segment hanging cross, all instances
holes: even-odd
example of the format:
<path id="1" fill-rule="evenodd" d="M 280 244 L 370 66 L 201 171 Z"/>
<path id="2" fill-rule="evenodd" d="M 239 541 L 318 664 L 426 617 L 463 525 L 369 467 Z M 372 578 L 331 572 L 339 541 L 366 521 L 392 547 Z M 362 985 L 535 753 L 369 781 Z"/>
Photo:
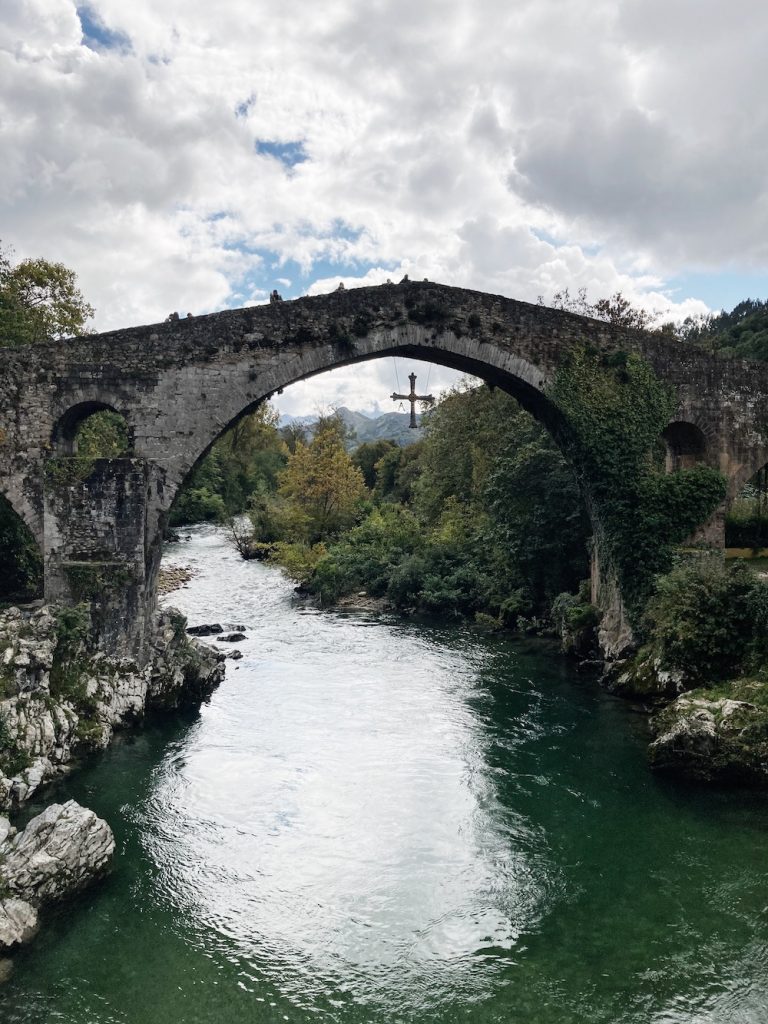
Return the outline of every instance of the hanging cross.
<path id="1" fill-rule="evenodd" d="M 417 377 L 415 373 L 409 374 L 410 388 L 410 393 L 406 395 L 402 394 L 393 393 L 391 397 L 393 401 L 409 401 L 411 406 L 409 427 L 413 429 L 417 428 L 415 407 L 417 402 L 422 402 L 434 404 L 434 399 L 433 395 L 417 396 L 415 386 Z"/>

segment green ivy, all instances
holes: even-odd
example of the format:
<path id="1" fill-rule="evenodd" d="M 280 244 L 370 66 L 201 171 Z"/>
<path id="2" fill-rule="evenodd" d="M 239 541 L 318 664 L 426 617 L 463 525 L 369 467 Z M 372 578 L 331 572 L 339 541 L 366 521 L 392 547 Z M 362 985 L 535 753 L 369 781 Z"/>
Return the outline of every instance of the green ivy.
<path id="1" fill-rule="evenodd" d="M 67 564 L 64 569 L 73 597 L 79 602 L 86 602 L 98 599 L 107 591 L 114 591 L 119 590 L 128 585 L 134 578 L 134 574 L 128 566 L 119 563 L 84 562 Z"/>
<path id="2" fill-rule="evenodd" d="M 45 465 L 45 478 L 47 483 L 57 489 L 65 489 L 83 482 L 90 476 L 94 467 L 94 459 L 83 456 L 62 456 L 49 459 Z"/>
<path id="3" fill-rule="evenodd" d="M 629 615 L 636 625 L 651 593 L 656 576 L 668 570 L 675 549 L 716 509 L 727 493 L 725 478 L 716 470 L 703 465 L 669 474 L 664 472 L 661 434 L 673 415 L 676 403 L 673 388 L 657 379 L 652 367 L 637 354 L 620 352 L 605 356 L 593 350 L 581 349 L 558 371 L 548 394 L 561 414 L 560 440 L 581 481 L 593 511 L 597 541 L 602 555 L 616 571 Z"/>
<path id="4" fill-rule="evenodd" d="M 58 608 L 56 615 L 56 624 L 57 641 L 50 674 L 50 695 L 58 701 L 67 700 L 73 705 L 81 717 L 88 717 L 96 711 L 96 701 L 87 695 L 86 684 L 88 669 L 88 651 L 91 633 L 91 619 L 87 606 L 83 604 Z"/>

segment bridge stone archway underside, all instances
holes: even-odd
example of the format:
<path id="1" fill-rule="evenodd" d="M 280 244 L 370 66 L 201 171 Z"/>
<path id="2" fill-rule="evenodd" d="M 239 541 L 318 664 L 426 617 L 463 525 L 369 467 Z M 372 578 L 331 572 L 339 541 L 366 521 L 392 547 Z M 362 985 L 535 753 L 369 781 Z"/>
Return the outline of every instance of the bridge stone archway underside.
<path id="1" fill-rule="evenodd" d="M 728 478 L 730 498 L 768 459 L 768 447 L 760 425 L 768 426 L 768 366 L 716 358 L 673 341 L 511 299 L 429 283 L 404 282 L 170 321 L 17 350 L 0 350 L 0 490 L 31 529 L 44 551 L 46 597 L 56 600 L 81 600 L 111 579 L 113 600 L 104 602 L 102 629 L 107 645 L 133 651 L 146 635 L 155 606 L 155 580 L 165 516 L 184 478 L 222 431 L 266 398 L 290 384 L 323 371 L 378 356 L 400 354 L 430 360 L 474 374 L 508 391 L 556 433 L 557 415 L 545 392 L 570 350 L 586 345 L 601 352 L 638 351 L 653 367 L 658 377 L 674 386 L 678 401 L 672 425 L 685 424 L 699 432 L 707 461 Z M 85 480 L 64 458 L 79 413 L 107 407 L 123 414 L 133 437 L 133 458 L 99 462 Z"/>

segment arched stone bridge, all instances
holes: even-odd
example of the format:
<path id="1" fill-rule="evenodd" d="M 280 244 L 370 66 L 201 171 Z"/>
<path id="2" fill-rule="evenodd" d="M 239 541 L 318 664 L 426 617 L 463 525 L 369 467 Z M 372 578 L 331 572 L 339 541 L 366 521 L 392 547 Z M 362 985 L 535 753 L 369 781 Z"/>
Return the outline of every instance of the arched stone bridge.
<path id="1" fill-rule="evenodd" d="M 399 354 L 429 360 L 475 374 L 507 391 L 556 432 L 558 417 L 545 392 L 568 351 L 585 343 L 605 352 L 638 350 L 676 391 L 679 404 L 667 433 L 671 466 L 702 460 L 720 469 L 728 479 L 731 498 L 768 458 L 768 365 L 713 358 L 694 347 L 555 310 L 497 296 L 429 283 L 403 282 L 188 318 L 14 350 L 0 348 L 0 490 L 30 528 L 44 552 L 46 597 L 71 601 L 88 590 L 88 581 L 116 580 L 114 606 L 103 624 L 109 644 L 135 647 L 154 608 L 156 572 L 165 517 L 183 480 L 224 429 L 267 397 L 294 382 L 323 371 L 377 356 Z M 132 434 L 133 458 L 100 463 L 85 481 L 66 462 L 78 424 L 95 410 L 107 407 L 124 415 Z"/>

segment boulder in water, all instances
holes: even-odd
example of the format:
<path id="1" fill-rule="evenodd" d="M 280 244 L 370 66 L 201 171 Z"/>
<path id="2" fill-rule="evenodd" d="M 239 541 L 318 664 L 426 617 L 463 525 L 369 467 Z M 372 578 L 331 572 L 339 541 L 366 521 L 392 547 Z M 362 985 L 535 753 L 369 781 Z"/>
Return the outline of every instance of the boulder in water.
<path id="1" fill-rule="evenodd" d="M 28 941 L 35 933 L 39 908 L 83 889 L 109 869 L 115 845 L 114 838 L 108 825 L 92 811 L 71 800 L 63 804 L 53 804 L 29 822 L 22 832 L 5 827 L 5 838 L 0 847 L 0 885 L 6 895 L 0 902 L 0 949 Z"/>
<path id="2" fill-rule="evenodd" d="M 218 623 L 212 624 L 204 624 L 196 626 L 187 627 L 186 632 L 191 635 L 196 636 L 209 636 L 221 633 L 224 627 Z"/>

